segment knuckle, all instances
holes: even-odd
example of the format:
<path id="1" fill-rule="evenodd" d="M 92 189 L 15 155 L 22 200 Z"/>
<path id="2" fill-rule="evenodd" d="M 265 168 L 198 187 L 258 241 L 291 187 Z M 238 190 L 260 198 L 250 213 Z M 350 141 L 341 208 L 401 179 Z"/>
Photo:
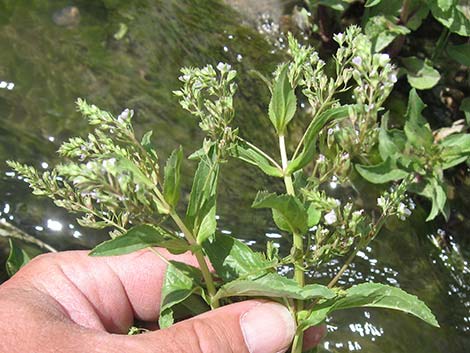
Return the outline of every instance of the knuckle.
<path id="1" fill-rule="evenodd" d="M 215 327 L 215 325 L 209 321 L 196 318 L 188 321 L 188 333 L 192 339 L 191 346 L 192 348 L 191 353 L 235 353 L 225 331 L 220 327 Z"/>

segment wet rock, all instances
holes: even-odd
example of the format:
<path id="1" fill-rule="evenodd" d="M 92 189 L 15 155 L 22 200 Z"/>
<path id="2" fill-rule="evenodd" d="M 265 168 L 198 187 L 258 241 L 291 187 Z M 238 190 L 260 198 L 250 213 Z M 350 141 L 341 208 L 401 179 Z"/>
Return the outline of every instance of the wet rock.
<path id="1" fill-rule="evenodd" d="M 80 22 L 80 12 L 77 6 L 69 6 L 62 9 L 58 10 L 53 14 L 52 19 L 55 24 L 59 26 L 68 27 L 73 27 L 77 26 Z"/>

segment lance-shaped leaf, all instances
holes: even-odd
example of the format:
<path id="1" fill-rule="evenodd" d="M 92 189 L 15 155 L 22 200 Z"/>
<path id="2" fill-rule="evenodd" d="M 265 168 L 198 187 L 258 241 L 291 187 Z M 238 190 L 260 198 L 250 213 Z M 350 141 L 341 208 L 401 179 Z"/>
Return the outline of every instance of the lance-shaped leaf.
<path id="1" fill-rule="evenodd" d="M 154 187 L 154 183 L 144 174 L 134 162 L 127 158 L 119 155 L 111 155 L 110 157 L 116 158 L 115 169 L 116 167 L 116 172 L 121 172 L 131 174 L 134 180 L 138 184 L 142 184 L 150 188 Z"/>
<path id="2" fill-rule="evenodd" d="M 289 82 L 288 73 L 289 65 L 286 63 L 281 66 L 280 72 L 275 82 L 274 81 L 272 96 L 269 106 L 269 117 L 278 135 L 282 135 L 285 133 L 285 129 L 287 125 L 294 116 L 296 109 L 296 98 L 294 90 Z"/>
<path id="3" fill-rule="evenodd" d="M 244 277 L 262 272 L 273 268 L 277 262 L 267 260 L 262 253 L 256 252 L 239 240 L 232 237 L 217 234 L 212 242 L 207 241 L 203 243 L 203 247 L 207 256 L 209 257 L 211 263 L 219 277 L 228 282 L 240 277 Z"/>
<path id="4" fill-rule="evenodd" d="M 389 156 L 386 160 L 376 165 L 369 166 L 365 165 L 360 165 L 358 164 L 354 166 L 358 172 L 363 178 L 372 183 L 379 184 L 402 179 L 408 176 L 409 172 L 401 169 L 397 168 L 395 164 Z"/>
<path id="5" fill-rule="evenodd" d="M 95 247 L 89 254 L 91 256 L 110 256 L 127 254 L 136 251 L 149 247 L 155 246 L 167 248 L 171 253 L 183 253 L 189 250 L 190 248 L 186 241 L 178 238 L 159 227 L 146 224 L 142 224 L 132 228 L 124 234 L 113 239 L 104 242 Z"/>
<path id="6" fill-rule="evenodd" d="M 439 180 L 437 176 L 433 176 L 424 179 L 420 184 L 411 186 L 410 190 L 416 193 L 429 199 L 432 203 L 432 207 L 430 212 L 426 220 L 429 221 L 433 219 L 440 213 L 447 219 L 448 215 L 448 210 L 446 206 L 447 198 L 446 189 L 444 184 L 442 180 Z"/>
<path id="7" fill-rule="evenodd" d="M 181 146 L 173 151 L 168 159 L 164 169 L 164 176 L 163 193 L 165 200 L 171 207 L 175 207 L 179 199 L 180 193 L 181 166 L 181 163 L 183 156 L 182 146 Z"/>
<path id="8" fill-rule="evenodd" d="M 454 134 L 446 137 L 440 144 L 442 148 L 441 157 L 443 161 L 442 169 L 447 169 L 457 165 L 465 161 L 470 155 L 470 134 Z"/>
<path id="9" fill-rule="evenodd" d="M 297 197 L 290 195 L 277 195 L 273 193 L 259 192 L 258 193 L 252 205 L 253 208 L 271 208 L 273 211 L 273 219 L 278 227 L 283 230 L 291 233 L 302 234 L 306 233 L 308 226 L 308 215 L 303 205 Z"/>
<path id="10" fill-rule="evenodd" d="M 227 297 L 239 296 L 246 297 L 258 297 L 285 298 L 305 300 L 316 298 L 322 298 L 329 299 L 335 297 L 336 293 L 327 287 L 319 284 L 312 284 L 301 287 L 295 280 L 284 277 L 276 273 L 271 272 L 255 278 L 243 279 L 238 279 L 223 285 L 216 294 L 215 298 L 219 299 Z"/>
<path id="11" fill-rule="evenodd" d="M 407 139 L 415 148 L 430 148 L 434 140 L 431 128 L 429 124 L 421 113 L 426 106 L 420 98 L 415 89 L 410 90 L 407 112 L 406 115 L 407 119 L 404 128 Z"/>
<path id="12" fill-rule="evenodd" d="M 364 6 L 367 7 L 372 7 L 377 5 L 383 1 L 381 0 L 367 0 Z"/>
<path id="13" fill-rule="evenodd" d="M 186 221 L 195 236 L 197 240 L 198 244 L 202 244 L 206 239 L 210 238 L 214 235 L 216 228 L 216 194 L 219 172 L 219 166 L 216 148 L 213 144 L 208 150 L 207 154 L 201 156 L 193 181 L 189 202 L 186 214 Z"/>
<path id="14" fill-rule="evenodd" d="M 352 287 L 345 291 L 345 295 L 317 304 L 314 308 L 313 312 L 307 317 L 301 317 L 302 321 L 300 325 L 300 329 L 304 330 L 312 326 L 317 325 L 324 321 L 328 315 L 337 310 L 350 308 L 365 307 L 371 307 L 392 309 L 408 313 L 417 317 L 431 325 L 439 327 L 437 320 L 425 303 L 420 300 L 415 296 L 407 293 L 401 289 L 394 287 L 377 283 L 364 283 Z"/>
<path id="15" fill-rule="evenodd" d="M 230 150 L 231 154 L 235 157 L 246 162 L 256 166 L 260 169 L 266 174 L 272 176 L 279 177 L 283 177 L 283 173 L 281 169 L 273 165 L 268 159 L 255 149 L 248 145 L 243 141 L 239 141 L 235 147 Z"/>
<path id="16" fill-rule="evenodd" d="M 141 143 L 142 147 L 145 149 L 152 159 L 156 162 L 158 162 L 158 156 L 156 151 L 153 147 L 153 145 L 151 139 L 153 132 L 152 130 L 148 130 L 143 136 L 140 143 Z M 158 168 L 158 164 L 156 163 L 156 168 Z"/>
<path id="17" fill-rule="evenodd" d="M 302 151 L 289 163 L 286 172 L 289 175 L 302 168 L 313 160 L 316 150 L 316 143 L 319 132 L 329 123 L 336 122 L 348 117 L 354 106 L 350 105 L 346 105 L 329 109 L 315 117 L 308 127 L 304 135 Z"/>
<path id="18" fill-rule="evenodd" d="M 177 304 L 182 302 L 195 292 L 201 290 L 200 285 L 200 279 L 202 275 L 198 269 L 183 263 L 171 260 L 167 267 L 163 284 L 162 289 L 160 308 L 160 315 L 159 322 L 160 328 L 165 328 L 173 324 L 173 312 L 172 308 Z"/>
<path id="19" fill-rule="evenodd" d="M 30 256 L 11 239 L 9 239 L 10 252 L 6 262 L 6 266 L 7 274 L 11 277 L 30 261 Z"/>
<path id="20" fill-rule="evenodd" d="M 379 132 L 379 152 L 382 160 L 386 160 L 389 156 L 393 160 L 397 160 L 402 153 L 405 147 L 406 141 L 406 137 L 403 131 L 394 129 L 388 131 L 388 126 L 389 112 L 386 112 L 382 118 L 381 124 Z"/>

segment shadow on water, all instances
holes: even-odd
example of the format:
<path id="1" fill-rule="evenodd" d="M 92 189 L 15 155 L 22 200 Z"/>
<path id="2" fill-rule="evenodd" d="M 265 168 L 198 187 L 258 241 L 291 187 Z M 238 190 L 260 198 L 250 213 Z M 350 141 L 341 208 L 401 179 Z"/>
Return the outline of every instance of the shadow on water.
<path id="1" fill-rule="evenodd" d="M 249 71 L 254 69 L 268 75 L 283 55 L 262 36 L 276 36 L 276 22 L 281 20 L 285 4 L 291 6 L 294 1 L 256 1 L 228 0 L 224 3 L 214 0 L 152 1 L 148 0 L 126 1 L 113 0 L 75 1 L 3 0 L 0 6 L 0 160 L 15 159 L 46 169 L 58 162 L 55 152 L 62 141 L 73 135 L 85 135 L 88 130 L 86 123 L 76 112 L 73 103 L 77 97 L 82 97 L 103 108 L 116 113 L 127 107 L 136 110 L 135 123 L 140 134 L 149 129 L 154 129 L 154 141 L 163 158 L 180 143 L 187 155 L 199 146 L 202 136 L 196 124 L 179 106 L 171 91 L 178 88 L 179 67 L 227 61 L 239 71 L 240 78 L 237 98 L 237 120 L 242 133 L 270 149 L 272 137 L 265 114 L 269 92 Z M 436 352 L 465 353 L 470 345 L 470 284 L 468 264 L 470 245 L 465 233 L 470 227 L 464 221 L 449 225 L 425 224 L 419 212 L 404 224 L 393 224 L 372 247 L 361 253 L 344 279 L 343 285 L 372 280 L 402 287 L 424 299 L 434 310 L 443 328 L 437 330 L 402 314 L 376 310 L 343 312 L 336 315 L 328 322 L 330 333 L 321 351 L 336 352 L 358 351 L 371 352 Z M 82 229 L 77 224 L 73 215 L 66 214 L 46 200 L 33 197 L 25 184 L 0 162 L 0 217 L 62 250 L 88 248 L 106 238 L 106 234 Z M 268 213 L 249 210 L 255 191 L 272 181 L 251 168 L 245 169 L 235 162 L 223 170 L 223 186 L 220 198 L 219 223 L 221 232 L 230 233 L 257 247 L 264 247 L 268 238 L 288 247 L 290 242 L 275 231 Z M 332 263 L 311 277 L 321 280 L 335 272 L 340 263 Z M 0 257 L 4 260 L 8 244 L 0 237 Z M 195 165 L 189 162 L 184 167 L 184 175 L 189 176 Z M 465 209 L 465 196 L 455 202 Z M 447 246 L 435 247 L 442 239 Z M 470 195 L 466 187 L 462 194 Z M 70 8 L 72 2 L 78 12 Z"/>

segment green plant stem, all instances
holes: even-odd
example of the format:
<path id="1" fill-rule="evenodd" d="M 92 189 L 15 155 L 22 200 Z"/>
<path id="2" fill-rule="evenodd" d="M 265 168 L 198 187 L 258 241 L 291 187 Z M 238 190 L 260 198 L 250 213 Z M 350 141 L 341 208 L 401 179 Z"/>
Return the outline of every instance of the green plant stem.
<path id="1" fill-rule="evenodd" d="M 50 245 L 28 234 L 11 224 L 6 221 L 0 221 L 0 236 L 9 238 L 13 238 L 29 243 L 33 244 L 41 248 L 54 253 L 58 251 Z"/>
<path id="2" fill-rule="evenodd" d="M 279 146 L 280 150 L 282 167 L 284 176 L 284 183 L 286 188 L 287 194 L 295 196 L 295 191 L 293 186 L 292 177 L 291 175 L 287 175 L 286 172 L 288 166 L 288 162 L 284 135 L 279 135 Z M 296 252 L 302 260 L 303 258 L 303 240 L 302 235 L 294 232 L 293 235 L 293 245 Z M 303 332 L 296 332 L 293 342 L 291 353 L 301 353 L 303 344 Z M 294 277 L 297 282 L 300 286 L 305 286 L 305 281 L 304 272 L 302 268 L 296 264 L 294 266 Z M 296 312 L 299 312 L 303 310 L 304 304 L 302 300 L 296 300 Z"/>
<path id="3" fill-rule="evenodd" d="M 431 57 L 432 62 L 433 61 L 439 56 L 440 56 L 443 51 L 447 45 L 449 37 L 450 37 L 450 32 L 447 28 L 443 28 L 443 29 L 436 44 L 435 49 Z"/>
<path id="4" fill-rule="evenodd" d="M 369 244 L 372 239 L 378 234 L 385 223 L 387 217 L 382 213 L 376 224 L 373 228 L 362 243 L 361 241 L 347 259 L 341 268 L 332 280 L 328 283 L 328 288 L 334 287 L 338 281 L 352 262 L 356 256 L 359 251 Z"/>
<path id="5" fill-rule="evenodd" d="M 216 291 L 215 287 L 211 273 L 209 269 L 203 253 L 200 247 L 196 246 L 196 250 L 194 252 L 204 279 L 207 286 L 208 293 L 211 298 L 215 297 Z M 197 241 L 190 230 L 186 226 L 182 220 L 176 212 L 172 209 L 170 212 L 171 217 L 183 233 L 185 237 L 190 245 L 198 245 Z M 211 304 L 212 309 L 219 308 L 219 302 L 216 298 Z"/>
<path id="6" fill-rule="evenodd" d="M 279 138 L 279 145 L 281 157 L 282 168 L 284 176 L 284 181 L 287 193 L 290 195 L 295 195 L 295 192 L 293 186 L 292 179 L 291 175 L 287 175 L 286 172 L 288 165 L 287 154 L 285 144 L 285 139 L 284 135 L 280 135 Z"/>

